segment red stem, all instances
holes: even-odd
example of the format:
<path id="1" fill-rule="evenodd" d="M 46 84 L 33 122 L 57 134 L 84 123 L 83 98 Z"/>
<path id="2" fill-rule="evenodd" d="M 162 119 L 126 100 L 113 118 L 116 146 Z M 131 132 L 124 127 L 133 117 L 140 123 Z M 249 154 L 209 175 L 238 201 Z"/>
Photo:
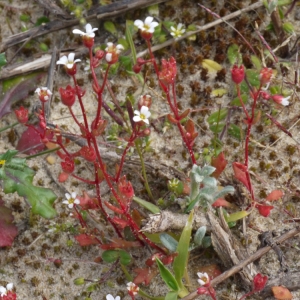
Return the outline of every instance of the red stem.
<path id="1" fill-rule="evenodd" d="M 115 182 L 118 182 L 121 174 L 122 170 L 126 155 L 128 151 L 132 145 L 133 141 L 137 138 L 136 133 L 136 131 L 134 130 L 131 135 L 126 146 L 126 147 L 123 152 L 120 163 L 118 170 L 118 172 L 115 178 Z"/>
<path id="2" fill-rule="evenodd" d="M 86 115 L 86 112 L 83 104 L 82 97 L 80 95 L 78 88 L 77 81 L 75 75 L 72 75 L 73 81 L 76 89 L 76 93 L 78 98 L 82 113 L 84 121 L 84 125 L 86 130 L 87 136 L 87 142 L 90 147 L 91 144 L 89 136 L 89 130 L 88 123 Z"/>

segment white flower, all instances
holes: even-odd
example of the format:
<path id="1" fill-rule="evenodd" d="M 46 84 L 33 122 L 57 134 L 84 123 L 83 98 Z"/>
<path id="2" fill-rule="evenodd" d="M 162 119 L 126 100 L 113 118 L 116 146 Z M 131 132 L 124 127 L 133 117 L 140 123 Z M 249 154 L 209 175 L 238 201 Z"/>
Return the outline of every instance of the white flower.
<path id="1" fill-rule="evenodd" d="M 289 100 L 291 96 L 287 96 L 289 97 L 282 98 L 281 103 L 281 105 L 286 106 L 290 105 L 289 104 L 289 101 L 287 100 Z"/>
<path id="2" fill-rule="evenodd" d="M 109 300 L 120 300 L 120 296 L 116 296 L 116 298 L 114 298 L 111 294 L 107 294 L 109 295 L 106 295 L 106 299 Z"/>
<path id="3" fill-rule="evenodd" d="M 153 20 L 154 18 L 150 16 L 148 16 L 145 20 L 145 22 L 144 22 L 140 20 L 136 20 L 134 23 L 134 25 L 138 27 L 141 31 L 144 31 L 149 33 L 153 33 L 155 29 L 155 28 L 160 24 L 154 21 L 153 23 Z"/>
<path id="4" fill-rule="evenodd" d="M 80 201 L 75 197 L 77 196 L 76 192 L 72 192 L 72 194 L 71 195 L 67 193 L 66 192 L 65 197 L 68 199 L 63 201 L 64 204 L 68 205 L 69 208 L 72 209 L 75 203 L 76 204 L 80 204 Z"/>
<path id="5" fill-rule="evenodd" d="M 180 23 L 175 27 L 171 26 L 171 32 L 170 34 L 176 39 L 180 37 L 184 34 L 185 30 L 185 28 L 183 28 L 183 24 L 181 23 Z"/>
<path id="6" fill-rule="evenodd" d="M 133 112 L 137 115 L 133 117 L 133 121 L 135 122 L 139 122 L 142 121 L 148 124 L 149 124 L 149 120 L 148 119 L 151 115 L 151 114 L 148 107 L 146 106 L 142 106 L 140 111 L 136 110 Z"/>
<path id="7" fill-rule="evenodd" d="M 132 295 L 136 295 L 138 293 L 139 289 L 139 287 L 135 284 L 133 282 L 129 282 L 128 284 L 127 282 L 127 289 Z"/>
<path id="8" fill-rule="evenodd" d="M 2 297 L 7 295 L 7 292 L 12 290 L 13 288 L 13 283 L 8 283 L 6 286 L 6 288 L 2 286 L 0 286 L 0 296 Z"/>
<path id="9" fill-rule="evenodd" d="M 94 38 L 95 36 L 94 30 L 95 31 L 99 29 L 97 28 L 92 28 L 91 24 L 87 23 L 85 27 L 86 31 L 87 32 L 84 32 L 78 29 L 74 29 L 73 32 L 75 34 L 79 34 L 83 36 L 86 36 L 90 38 Z"/>
<path id="10" fill-rule="evenodd" d="M 49 100 L 49 96 L 53 95 L 52 94 L 52 92 L 46 87 L 40 87 L 42 88 L 38 88 L 35 90 L 35 94 L 36 92 L 39 96 L 40 97 L 42 96 L 45 101 Z"/>
<path id="11" fill-rule="evenodd" d="M 67 56 L 63 56 L 58 60 L 56 64 L 60 64 L 65 65 L 68 69 L 72 69 L 74 64 L 77 62 L 79 62 L 82 60 L 78 59 L 74 60 L 75 56 L 75 53 L 69 53 L 68 58 Z"/>
<path id="12" fill-rule="evenodd" d="M 209 281 L 209 277 L 207 273 L 203 273 L 199 272 L 197 274 L 198 278 L 199 276 L 198 283 L 202 286 L 208 283 Z"/>
<path id="13" fill-rule="evenodd" d="M 106 54 L 105 58 L 107 62 L 111 62 L 113 59 L 113 57 L 115 61 L 118 57 L 118 56 L 124 48 L 121 44 L 119 44 L 115 46 L 113 43 L 109 42 L 107 44 L 106 50 L 105 48 Z"/>

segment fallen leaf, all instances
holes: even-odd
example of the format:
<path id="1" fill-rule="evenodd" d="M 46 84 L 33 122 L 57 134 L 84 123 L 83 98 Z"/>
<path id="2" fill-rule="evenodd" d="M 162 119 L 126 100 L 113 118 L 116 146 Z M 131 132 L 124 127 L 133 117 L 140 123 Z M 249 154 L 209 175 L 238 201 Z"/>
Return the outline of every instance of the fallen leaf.
<path id="1" fill-rule="evenodd" d="M 273 201 L 278 200 L 285 194 L 280 190 L 275 190 L 271 192 L 266 198 L 267 201 Z"/>
<path id="2" fill-rule="evenodd" d="M 282 286 L 275 286 L 271 288 L 273 293 L 274 297 L 279 300 L 289 300 L 293 298 L 292 294 L 291 293 L 286 287 Z"/>
<path id="3" fill-rule="evenodd" d="M 17 228 L 13 223 L 14 219 L 12 213 L 12 211 L 8 208 L 4 206 L 4 202 L 0 199 L 0 216 L 1 214 L 0 223 L 0 247 L 2 247 L 11 246 L 14 240 L 18 233 L 18 229 Z"/>

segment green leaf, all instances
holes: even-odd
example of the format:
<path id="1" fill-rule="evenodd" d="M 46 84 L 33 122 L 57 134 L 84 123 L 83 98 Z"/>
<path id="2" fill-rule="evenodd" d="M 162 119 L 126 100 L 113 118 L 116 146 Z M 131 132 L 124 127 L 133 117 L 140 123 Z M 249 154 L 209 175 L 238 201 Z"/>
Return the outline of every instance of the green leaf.
<path id="1" fill-rule="evenodd" d="M 216 62 L 212 60 L 208 59 L 203 59 L 202 63 L 202 67 L 207 69 L 209 73 L 210 72 L 214 72 L 222 70 L 222 66 Z"/>
<path id="2" fill-rule="evenodd" d="M 160 273 L 160 274 L 162 278 L 169 288 L 173 291 L 179 291 L 179 287 L 178 283 L 173 275 L 164 265 L 158 258 L 156 258 L 156 262 L 158 266 Z"/>
<path id="3" fill-rule="evenodd" d="M 239 48 L 237 44 L 234 44 L 230 46 L 229 47 L 227 51 L 227 56 L 229 61 L 232 65 L 238 62 L 240 58 L 238 57 L 240 57 Z"/>
<path id="4" fill-rule="evenodd" d="M 255 70 L 247 69 L 246 71 L 246 75 L 249 82 L 251 86 L 257 87 L 257 89 L 260 85 L 259 73 Z"/>
<path id="5" fill-rule="evenodd" d="M 57 197 L 53 192 L 53 191 L 47 188 L 37 187 L 32 184 L 33 179 L 35 172 L 29 168 L 26 164 L 26 159 L 20 158 L 15 157 L 18 151 L 14 150 L 9 150 L 0 156 L 0 161 L 2 162 L 0 170 L 0 178 L 3 182 L 3 190 L 5 194 L 17 192 L 19 196 L 26 197 L 26 200 L 30 203 L 33 214 L 38 214 L 45 218 L 52 218 L 56 216 L 56 211 L 52 206 L 54 202 Z"/>
<path id="6" fill-rule="evenodd" d="M 214 133 L 218 133 L 222 132 L 223 129 L 225 125 L 224 123 L 217 123 L 219 124 L 210 125 L 210 127 L 209 127 L 212 132 Z"/>
<path id="7" fill-rule="evenodd" d="M 119 257 L 119 251 L 117 250 L 105 250 L 107 251 L 103 251 L 102 255 L 102 259 L 106 262 L 111 263 L 115 262 Z"/>
<path id="8" fill-rule="evenodd" d="M 158 4 L 154 4 L 152 5 L 147 7 L 148 13 L 150 16 L 159 16 L 159 8 Z"/>
<path id="9" fill-rule="evenodd" d="M 47 45 L 48 44 L 43 43 L 41 43 L 40 42 L 39 47 L 43 52 L 47 52 L 49 49 Z"/>
<path id="10" fill-rule="evenodd" d="M 205 235 L 206 231 L 206 226 L 201 226 L 196 232 L 194 237 L 194 241 L 196 245 L 200 246 L 202 243 L 202 241 Z"/>
<path id="11" fill-rule="evenodd" d="M 7 62 L 6 58 L 5 53 L 0 53 L 0 68 L 2 68 L 5 64 L 6 66 Z"/>
<path id="12" fill-rule="evenodd" d="M 38 19 L 35 24 L 35 26 L 39 26 L 43 24 L 45 24 L 51 21 L 50 20 L 48 17 L 43 16 L 43 17 L 38 18 Z"/>
<path id="13" fill-rule="evenodd" d="M 220 191 L 218 191 L 218 193 L 214 195 L 214 199 L 217 200 L 219 198 L 221 198 L 228 194 L 232 194 L 236 191 L 235 190 L 233 186 L 226 186 Z"/>
<path id="14" fill-rule="evenodd" d="M 175 252 L 177 248 L 178 244 L 178 243 L 173 237 L 168 234 L 163 232 L 163 233 L 160 234 L 160 240 L 161 242 L 166 248 L 172 252 Z"/>
<path id="15" fill-rule="evenodd" d="M 117 31 L 115 26 L 113 22 L 109 21 L 105 21 L 104 24 L 104 26 L 105 30 L 112 34 L 112 35 L 116 35 L 117 33 Z"/>
<path id="16" fill-rule="evenodd" d="M 134 196 L 133 199 L 135 201 L 150 211 L 150 212 L 155 214 L 156 213 L 160 213 L 160 209 L 155 205 L 138 197 Z"/>
<path id="17" fill-rule="evenodd" d="M 226 217 L 225 215 L 225 218 L 227 223 L 232 222 L 234 222 L 240 219 L 242 219 L 248 215 L 250 213 L 246 211 L 240 211 L 238 212 L 233 213 Z"/>
<path id="18" fill-rule="evenodd" d="M 233 106 L 236 106 L 241 107 L 242 106 L 240 101 L 239 97 L 234 98 L 231 102 L 232 107 Z M 247 104 L 248 100 L 248 96 L 247 94 L 243 94 L 242 93 L 241 98 L 244 104 Z"/>
<path id="19" fill-rule="evenodd" d="M 21 20 L 19 21 L 26 22 L 30 21 L 30 16 L 25 14 L 21 14 L 19 18 Z"/>
<path id="20" fill-rule="evenodd" d="M 230 135 L 240 141 L 241 141 L 242 137 L 242 131 L 241 127 L 238 126 L 234 124 L 230 124 L 228 128 L 228 131 L 229 135 Z"/>
<path id="21" fill-rule="evenodd" d="M 189 253 L 188 253 L 191 235 L 192 230 L 193 216 L 194 214 L 192 210 L 185 225 L 185 226 L 183 230 L 178 244 L 177 249 L 178 256 L 176 256 L 174 260 L 173 267 L 175 275 L 176 281 L 182 285 L 182 279 L 187 267 Z"/>
<path id="22" fill-rule="evenodd" d="M 168 292 L 165 298 L 165 300 L 177 300 L 178 294 L 178 292 L 174 291 L 170 291 L 172 292 Z"/>
<path id="23" fill-rule="evenodd" d="M 121 264 L 126 265 L 128 265 L 131 261 L 131 257 L 129 253 L 124 250 L 120 249 L 122 250 L 107 250 L 102 253 L 102 259 L 106 262 L 108 263 L 112 263 L 120 259 Z"/>
<path id="24" fill-rule="evenodd" d="M 129 265 L 129 264 L 131 261 L 131 257 L 129 253 L 124 250 L 121 249 L 120 251 L 119 249 L 120 263 L 124 265 Z"/>
<path id="25" fill-rule="evenodd" d="M 131 50 L 132 57 L 133 61 L 133 64 L 136 64 L 137 60 L 136 55 L 136 51 L 132 37 L 132 35 L 135 29 L 134 30 L 134 25 L 132 21 L 126 20 L 126 25 L 125 36 Z"/>
<path id="26" fill-rule="evenodd" d="M 262 66 L 260 59 L 256 56 L 255 55 L 251 55 L 251 60 L 253 64 L 257 70 L 261 70 Z"/>
<path id="27" fill-rule="evenodd" d="M 293 34 L 295 30 L 294 25 L 289 22 L 285 22 L 282 26 L 284 31 L 290 34 Z"/>
<path id="28" fill-rule="evenodd" d="M 213 123 L 218 123 L 220 121 L 225 119 L 228 113 L 228 109 L 227 108 L 223 108 L 213 113 L 207 118 L 207 122 L 211 125 L 215 124 Z"/>

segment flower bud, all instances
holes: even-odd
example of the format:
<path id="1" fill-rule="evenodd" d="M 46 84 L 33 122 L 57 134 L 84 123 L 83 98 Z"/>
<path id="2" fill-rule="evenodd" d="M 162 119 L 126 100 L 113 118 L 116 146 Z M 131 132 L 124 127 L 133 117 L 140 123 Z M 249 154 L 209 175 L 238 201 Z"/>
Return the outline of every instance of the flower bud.
<path id="1" fill-rule="evenodd" d="M 68 179 L 69 175 L 70 174 L 66 173 L 62 172 L 63 173 L 60 173 L 58 178 L 59 182 L 63 183 L 64 182 Z"/>
<path id="2" fill-rule="evenodd" d="M 288 101 L 290 98 L 290 96 L 286 97 L 284 97 L 281 95 L 272 95 L 271 97 L 273 101 L 284 106 L 288 106 L 289 105 L 289 101 Z"/>
<path id="3" fill-rule="evenodd" d="M 90 48 L 92 48 L 94 44 L 94 38 L 87 36 L 83 36 L 83 45 L 84 43 L 85 47 Z"/>
<path id="4" fill-rule="evenodd" d="M 270 83 L 271 80 L 273 76 L 273 70 L 270 68 L 262 68 L 262 70 L 260 72 L 260 81 L 262 86 L 266 85 L 266 84 Z"/>
<path id="5" fill-rule="evenodd" d="M 95 54 L 95 57 L 100 60 L 101 59 L 104 57 L 105 53 L 105 51 L 101 50 L 97 50 Z"/>
<path id="6" fill-rule="evenodd" d="M 101 135 L 104 131 L 107 125 L 107 120 L 101 119 L 101 121 L 100 119 L 96 125 L 95 120 L 92 122 L 91 127 L 92 133 L 94 136 L 98 136 Z"/>
<path id="7" fill-rule="evenodd" d="M 130 182 L 126 180 L 126 176 L 125 175 L 119 180 L 118 185 L 118 187 L 119 193 L 123 196 L 128 199 L 131 199 L 134 195 L 134 191 L 131 182 Z"/>
<path id="8" fill-rule="evenodd" d="M 24 124 L 26 124 L 28 121 L 28 110 L 26 109 L 22 106 L 20 108 L 15 110 L 15 114 L 19 123 Z"/>
<path id="9" fill-rule="evenodd" d="M 245 74 L 244 66 L 242 65 L 239 66 L 239 67 L 235 64 L 231 70 L 232 79 L 234 83 L 239 84 L 244 80 Z"/>
<path id="10" fill-rule="evenodd" d="M 85 146 L 80 149 L 80 155 L 88 161 L 93 162 L 97 159 L 96 153 L 93 147 Z"/>
<path id="11" fill-rule="evenodd" d="M 65 161 L 61 162 L 61 166 L 63 171 L 66 173 L 71 173 L 73 172 L 75 167 L 74 162 L 74 160 L 69 157 L 67 157 L 66 156 Z"/>
<path id="12" fill-rule="evenodd" d="M 152 97 L 149 95 L 142 95 L 139 100 L 138 103 L 138 107 L 140 111 L 143 105 L 144 106 L 145 106 L 149 108 L 150 109 L 152 102 Z"/>
<path id="13" fill-rule="evenodd" d="M 271 97 L 272 96 L 268 93 L 263 91 L 260 92 L 261 97 L 265 100 L 269 100 Z"/>
<path id="14" fill-rule="evenodd" d="M 75 103 L 76 95 L 76 90 L 72 87 L 69 85 L 65 88 L 67 89 L 59 88 L 59 91 L 61 96 L 61 100 L 63 104 L 70 107 Z"/>
<path id="15" fill-rule="evenodd" d="M 52 93 L 47 87 L 43 87 L 41 88 L 37 88 L 35 91 L 35 93 L 37 93 L 41 102 L 47 102 L 52 94 Z"/>
<path id="16" fill-rule="evenodd" d="M 132 69 L 133 69 L 133 70 L 136 74 L 140 73 L 142 67 L 140 65 L 136 64 L 135 64 Z"/>
<path id="17" fill-rule="evenodd" d="M 81 285 L 85 284 L 85 279 L 82 277 L 74 279 L 73 283 L 76 285 Z"/>

